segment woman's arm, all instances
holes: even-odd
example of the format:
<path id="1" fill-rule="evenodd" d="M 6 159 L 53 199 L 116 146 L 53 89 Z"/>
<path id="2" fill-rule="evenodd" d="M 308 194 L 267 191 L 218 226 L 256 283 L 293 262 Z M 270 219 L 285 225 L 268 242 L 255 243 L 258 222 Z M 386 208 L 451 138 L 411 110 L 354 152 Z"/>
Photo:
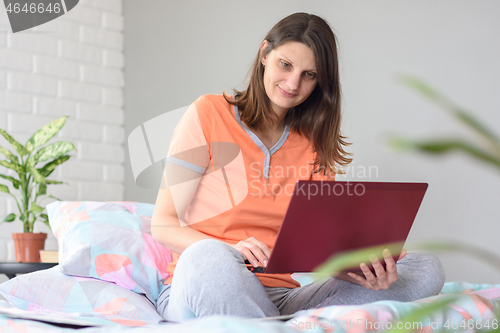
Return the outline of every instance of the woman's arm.
<path id="1" fill-rule="evenodd" d="M 198 186 L 201 175 L 194 171 L 167 162 L 152 217 L 151 230 L 153 238 L 159 243 L 167 247 L 172 251 L 180 254 L 190 245 L 199 240 L 212 238 L 192 228 L 185 223 L 180 224 L 179 215 L 182 219 L 190 203 Z M 176 198 L 175 203 L 170 189 L 167 180 L 173 177 L 192 180 L 182 183 L 182 193 Z"/>
<path id="2" fill-rule="evenodd" d="M 183 219 L 186 211 L 195 193 L 201 178 L 200 174 L 196 172 L 174 164 L 167 162 L 162 181 L 158 194 L 152 218 L 151 231 L 154 239 L 174 252 L 180 254 L 190 245 L 200 240 L 213 238 L 198 231 L 192 228 L 184 221 L 180 222 L 179 215 Z M 236 249 L 255 267 L 259 266 L 259 261 L 263 266 L 267 266 L 267 261 L 271 252 L 267 245 L 253 237 L 251 237 L 231 246 Z M 182 184 L 182 189 L 176 192 L 175 200 L 169 187 L 167 179 L 174 179 Z"/>

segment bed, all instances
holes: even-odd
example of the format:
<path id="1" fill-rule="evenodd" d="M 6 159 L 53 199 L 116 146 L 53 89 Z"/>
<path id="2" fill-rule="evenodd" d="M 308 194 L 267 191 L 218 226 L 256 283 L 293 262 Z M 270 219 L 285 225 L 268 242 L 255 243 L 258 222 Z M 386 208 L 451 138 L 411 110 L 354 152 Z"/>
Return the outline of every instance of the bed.
<path id="1" fill-rule="evenodd" d="M 447 282 L 439 295 L 412 302 L 381 301 L 360 306 L 335 306 L 299 312 L 289 317 L 261 320 L 217 316 L 198 319 L 180 323 L 164 322 L 155 310 L 154 305 L 163 282 L 167 278 L 166 265 L 171 258 L 171 252 L 152 239 L 150 230 L 153 205 L 133 202 L 53 202 L 47 208 L 51 227 L 59 243 L 59 265 L 49 269 L 19 276 L 0 285 L 0 332 L 36 332 L 40 331 L 57 332 L 79 329 L 85 332 L 141 331 L 156 332 L 294 332 L 299 331 L 322 332 L 381 332 L 399 328 L 425 332 L 436 332 L 444 329 L 451 332 L 473 332 L 482 329 L 497 329 L 500 303 L 500 285 L 476 284 L 461 282 Z M 294 276 L 301 284 L 311 283 L 314 276 L 299 274 Z"/>

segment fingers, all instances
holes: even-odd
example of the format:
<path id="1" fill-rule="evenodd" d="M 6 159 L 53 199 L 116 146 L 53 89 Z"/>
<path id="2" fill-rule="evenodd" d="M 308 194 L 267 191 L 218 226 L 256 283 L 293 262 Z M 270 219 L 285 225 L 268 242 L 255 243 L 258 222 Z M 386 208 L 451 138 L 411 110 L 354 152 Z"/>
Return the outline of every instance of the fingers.
<path id="1" fill-rule="evenodd" d="M 249 242 L 256 244 L 264 254 L 266 257 L 266 259 L 270 257 L 271 253 L 271 251 L 268 246 L 264 243 L 260 241 L 254 237 L 251 237 L 246 240 Z"/>
<path id="2" fill-rule="evenodd" d="M 400 260 L 406 256 L 407 252 L 407 251 L 406 249 L 402 249 L 401 253 L 398 259 L 399 260 Z"/>
<path id="3" fill-rule="evenodd" d="M 370 262 L 373 268 L 373 273 L 366 263 L 361 263 L 359 266 L 365 278 L 361 276 L 353 273 L 349 273 L 348 276 L 355 280 L 359 284 L 363 286 L 367 289 L 379 290 L 382 289 L 388 289 L 392 283 L 398 280 L 396 264 L 389 249 L 384 249 L 383 253 L 383 259 L 385 263 L 385 268 L 377 257 L 373 254 L 369 256 Z M 407 253 L 403 250 L 402 257 Z"/>
<path id="4" fill-rule="evenodd" d="M 260 262 L 265 267 L 267 266 L 267 262 L 271 252 L 268 246 L 262 242 L 253 237 L 251 237 L 246 240 L 241 241 L 234 246 L 254 267 L 258 267 Z"/>

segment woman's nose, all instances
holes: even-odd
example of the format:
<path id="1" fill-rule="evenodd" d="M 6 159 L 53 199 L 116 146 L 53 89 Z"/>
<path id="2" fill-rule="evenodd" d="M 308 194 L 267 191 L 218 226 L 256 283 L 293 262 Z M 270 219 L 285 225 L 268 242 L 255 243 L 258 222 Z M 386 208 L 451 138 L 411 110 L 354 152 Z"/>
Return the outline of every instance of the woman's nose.
<path id="1" fill-rule="evenodd" d="M 294 73 L 290 73 L 290 75 L 288 76 L 286 84 L 290 90 L 296 90 L 299 88 L 301 79 L 299 74 Z"/>

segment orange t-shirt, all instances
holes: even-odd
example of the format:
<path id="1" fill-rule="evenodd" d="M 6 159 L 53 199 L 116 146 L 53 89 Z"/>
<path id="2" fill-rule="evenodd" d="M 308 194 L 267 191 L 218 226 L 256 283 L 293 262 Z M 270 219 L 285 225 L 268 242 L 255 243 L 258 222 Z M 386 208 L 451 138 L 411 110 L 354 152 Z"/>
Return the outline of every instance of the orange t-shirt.
<path id="1" fill-rule="evenodd" d="M 196 172 L 198 179 L 167 179 L 174 203 L 187 199 L 191 201 L 181 221 L 200 232 L 232 245 L 253 236 L 264 243 L 272 250 L 297 180 L 334 180 L 335 176 L 332 172 L 326 174 L 318 173 L 313 174 L 314 155 L 310 142 L 287 126 L 282 136 L 275 146 L 268 150 L 256 135 L 242 125 L 237 108 L 226 102 L 222 95 L 205 95 L 197 99 L 189 108 L 175 129 L 166 161 Z M 256 274 L 262 284 L 268 287 L 282 287 L 293 288 L 301 285 L 292 279 L 290 274 Z M 192 181 L 199 182 L 192 198 L 183 197 L 183 186 Z M 173 260 L 168 266 L 167 271 L 171 276 L 165 283 L 170 284 L 179 255 L 174 252 Z"/>

